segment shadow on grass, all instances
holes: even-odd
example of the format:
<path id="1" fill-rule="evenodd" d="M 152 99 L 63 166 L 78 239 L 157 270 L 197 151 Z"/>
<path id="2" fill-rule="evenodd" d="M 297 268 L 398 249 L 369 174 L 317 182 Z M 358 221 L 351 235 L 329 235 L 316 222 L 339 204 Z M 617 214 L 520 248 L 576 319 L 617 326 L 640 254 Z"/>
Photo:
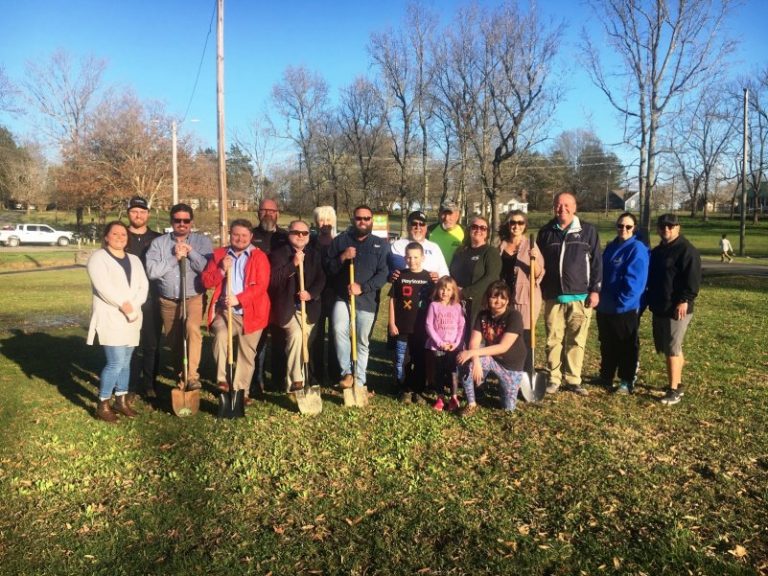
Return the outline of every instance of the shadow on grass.
<path id="1" fill-rule="evenodd" d="M 102 354 L 99 347 L 87 346 L 82 336 L 74 335 L 58 337 L 44 332 L 27 333 L 19 329 L 11 331 L 10 337 L 0 341 L 0 350 L 5 357 L 16 363 L 28 378 L 38 378 L 56 387 L 64 398 L 86 411 L 90 412 L 98 397 L 98 373 Z"/>

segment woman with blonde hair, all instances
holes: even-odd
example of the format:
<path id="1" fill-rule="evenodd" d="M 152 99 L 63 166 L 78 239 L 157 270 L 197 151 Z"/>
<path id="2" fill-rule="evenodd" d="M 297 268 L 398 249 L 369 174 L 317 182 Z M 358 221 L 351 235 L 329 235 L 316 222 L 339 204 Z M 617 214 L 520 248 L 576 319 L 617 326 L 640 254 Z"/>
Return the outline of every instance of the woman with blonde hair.
<path id="1" fill-rule="evenodd" d="M 319 381 L 324 381 L 326 370 L 331 382 L 340 371 L 333 336 L 331 315 L 335 300 L 335 295 L 332 283 L 328 281 L 321 295 L 321 310 L 320 315 L 313 328 L 310 340 L 310 363 L 313 376 Z M 313 211 L 316 233 L 311 238 L 311 243 L 320 254 L 323 262 L 333 239 L 337 234 L 337 215 L 332 205 L 317 206 Z M 325 345 L 326 333 L 328 337 L 327 351 Z"/>

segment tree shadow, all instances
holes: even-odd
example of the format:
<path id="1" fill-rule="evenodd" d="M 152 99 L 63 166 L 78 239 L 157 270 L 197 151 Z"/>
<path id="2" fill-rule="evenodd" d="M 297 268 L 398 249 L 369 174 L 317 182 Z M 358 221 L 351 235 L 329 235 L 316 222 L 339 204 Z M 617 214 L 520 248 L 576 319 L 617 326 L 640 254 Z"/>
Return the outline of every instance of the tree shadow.
<path id="1" fill-rule="evenodd" d="M 104 361 L 100 347 L 87 345 L 84 338 L 79 335 L 57 336 L 42 332 L 27 333 L 22 330 L 16 329 L 11 331 L 11 336 L 0 341 L 0 353 L 17 364 L 28 378 L 38 378 L 57 388 L 62 396 L 85 411 L 91 412 L 98 398 L 98 374 Z"/>

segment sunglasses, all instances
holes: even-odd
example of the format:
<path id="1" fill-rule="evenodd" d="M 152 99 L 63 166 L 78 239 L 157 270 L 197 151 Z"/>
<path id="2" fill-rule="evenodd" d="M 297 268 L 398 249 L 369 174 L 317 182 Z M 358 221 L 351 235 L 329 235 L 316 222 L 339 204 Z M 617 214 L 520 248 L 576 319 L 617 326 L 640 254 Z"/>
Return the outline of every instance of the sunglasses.
<path id="1" fill-rule="evenodd" d="M 482 225 L 478 225 L 474 224 L 470 226 L 470 230 L 475 231 L 487 231 L 489 227 Z"/>
<path id="2" fill-rule="evenodd" d="M 618 224 L 616 225 L 617 229 L 620 229 L 629 230 L 633 229 L 634 225 L 626 225 Z"/>
<path id="3" fill-rule="evenodd" d="M 309 231 L 301 230 L 289 230 L 289 235 L 304 237 L 310 236 L 309 235 Z"/>
<path id="4" fill-rule="evenodd" d="M 509 226 L 525 226 L 525 224 L 526 224 L 524 220 L 513 220 L 508 222 Z"/>
<path id="5" fill-rule="evenodd" d="M 192 220 L 188 218 L 173 218 L 172 222 L 175 224 L 190 224 Z"/>
<path id="6" fill-rule="evenodd" d="M 425 227 L 426 225 L 424 222 L 416 221 L 412 222 L 411 222 L 410 226 L 413 227 Z"/>
<path id="7" fill-rule="evenodd" d="M 671 229 L 676 227 L 678 225 L 676 224 L 672 224 L 666 223 L 664 224 L 659 224 L 658 228 L 664 228 Z"/>
<path id="8" fill-rule="evenodd" d="M 356 216 L 353 218 L 357 221 L 371 221 L 373 217 L 369 216 Z"/>

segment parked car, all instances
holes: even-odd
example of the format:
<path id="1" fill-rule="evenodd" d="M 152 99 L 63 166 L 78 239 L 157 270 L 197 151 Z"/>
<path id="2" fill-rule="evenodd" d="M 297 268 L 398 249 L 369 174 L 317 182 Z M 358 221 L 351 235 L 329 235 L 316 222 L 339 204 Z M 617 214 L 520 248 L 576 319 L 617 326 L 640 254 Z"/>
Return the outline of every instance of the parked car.
<path id="1" fill-rule="evenodd" d="M 73 240 L 73 233 L 68 231 L 58 231 L 45 224 L 18 224 L 5 226 L 0 231 L 0 244 L 12 247 L 18 246 L 21 244 L 46 244 L 64 246 L 69 245 Z"/>

